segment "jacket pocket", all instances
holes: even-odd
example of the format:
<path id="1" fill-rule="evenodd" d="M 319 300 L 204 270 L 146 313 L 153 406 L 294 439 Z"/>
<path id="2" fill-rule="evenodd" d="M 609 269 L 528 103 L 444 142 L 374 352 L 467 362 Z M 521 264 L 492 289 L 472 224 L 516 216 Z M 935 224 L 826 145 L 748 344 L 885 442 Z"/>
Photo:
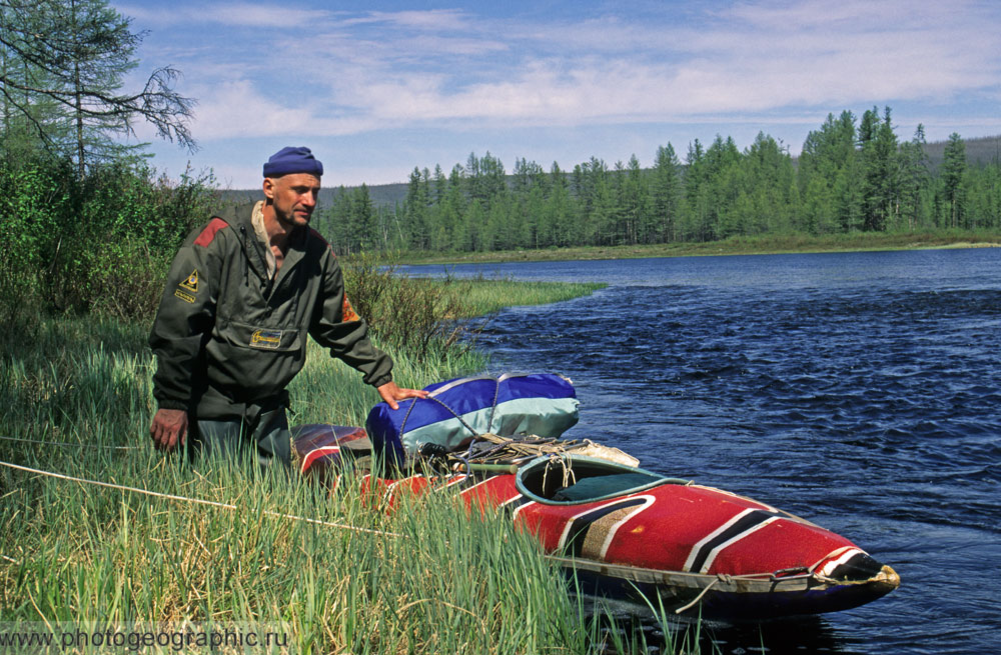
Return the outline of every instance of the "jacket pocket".
<path id="1" fill-rule="evenodd" d="M 232 346 L 248 348 L 264 351 L 281 352 L 297 351 L 302 349 L 301 330 L 297 328 L 277 327 L 247 324 L 230 320 L 219 332 L 221 337 Z"/>

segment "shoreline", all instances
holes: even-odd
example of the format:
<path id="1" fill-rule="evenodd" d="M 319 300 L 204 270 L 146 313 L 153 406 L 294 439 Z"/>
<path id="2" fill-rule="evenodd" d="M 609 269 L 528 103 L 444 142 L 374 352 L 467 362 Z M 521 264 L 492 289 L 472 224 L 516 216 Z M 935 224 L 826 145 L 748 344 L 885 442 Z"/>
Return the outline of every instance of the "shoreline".
<path id="1" fill-rule="evenodd" d="M 834 252 L 854 252 L 908 250 L 982 248 L 1001 247 L 1001 234 L 949 231 L 938 233 L 867 235 L 859 234 L 818 237 L 799 235 L 776 237 L 740 237 L 714 242 L 641 245 L 570 247 L 529 250 L 461 253 L 401 253 L 393 258 L 395 264 L 417 265 L 432 264 L 480 264 L 522 262 L 608 260 L 646 258 L 743 255 L 806 254 Z"/>

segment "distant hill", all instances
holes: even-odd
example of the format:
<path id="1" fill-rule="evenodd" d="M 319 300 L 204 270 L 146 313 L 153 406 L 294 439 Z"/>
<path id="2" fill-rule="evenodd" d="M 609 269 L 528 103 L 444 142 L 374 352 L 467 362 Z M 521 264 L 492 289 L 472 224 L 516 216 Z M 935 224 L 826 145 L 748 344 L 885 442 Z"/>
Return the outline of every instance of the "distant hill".
<path id="1" fill-rule="evenodd" d="M 374 185 L 368 185 L 370 197 L 375 205 L 393 208 L 395 204 L 404 200 L 407 192 L 408 183 L 395 183 L 397 184 Z M 242 204 L 260 200 L 263 196 L 261 190 L 258 188 L 250 190 L 227 190 L 221 191 L 222 200 L 227 204 Z M 330 188 L 321 188 L 318 205 L 322 208 L 331 206 L 332 202 L 341 192 L 342 187 Z M 344 191 L 349 191 L 356 187 L 347 187 Z"/>
<path id="2" fill-rule="evenodd" d="M 968 163 L 972 165 L 1001 164 L 1001 135 L 997 136 L 964 139 Z M 393 208 L 397 203 L 402 203 L 406 196 L 408 183 L 396 183 L 395 184 L 369 185 L 370 197 L 376 206 Z M 241 204 L 262 198 L 260 188 L 251 190 L 226 190 L 221 192 L 224 203 Z M 932 170 L 936 171 L 942 162 L 946 141 L 927 143 L 926 148 Z M 341 191 L 341 187 L 323 188 L 320 194 L 319 203 L 321 207 L 329 207 L 335 198 Z M 514 176 L 508 176 L 509 184 Z M 356 187 L 349 187 L 344 190 L 350 190 Z"/>
<path id="3" fill-rule="evenodd" d="M 971 165 L 1001 164 L 1001 135 L 997 136 L 964 139 L 967 161 Z M 942 163 L 944 150 L 947 140 L 927 144 L 925 149 L 929 157 L 933 171 L 937 169 Z"/>

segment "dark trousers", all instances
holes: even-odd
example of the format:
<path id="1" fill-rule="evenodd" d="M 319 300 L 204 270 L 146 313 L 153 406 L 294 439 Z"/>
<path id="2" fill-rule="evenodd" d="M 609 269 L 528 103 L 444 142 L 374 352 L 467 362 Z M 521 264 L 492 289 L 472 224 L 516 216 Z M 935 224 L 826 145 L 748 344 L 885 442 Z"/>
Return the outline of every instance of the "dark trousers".
<path id="1" fill-rule="evenodd" d="M 284 406 L 266 410 L 257 411 L 249 405 L 240 418 L 212 419 L 193 418 L 189 427 L 189 457 L 217 457 L 236 462 L 247 458 L 257 462 L 263 469 L 278 465 L 288 468 L 291 462 L 291 436 Z"/>

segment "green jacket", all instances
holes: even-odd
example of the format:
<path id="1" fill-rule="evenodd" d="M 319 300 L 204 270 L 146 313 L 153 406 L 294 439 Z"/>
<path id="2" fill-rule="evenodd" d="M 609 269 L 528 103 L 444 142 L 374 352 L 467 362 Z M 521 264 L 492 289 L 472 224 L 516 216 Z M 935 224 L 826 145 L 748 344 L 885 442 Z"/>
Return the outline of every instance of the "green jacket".
<path id="1" fill-rule="evenodd" d="M 285 387 L 305 364 L 307 333 L 336 356 L 363 373 L 365 382 L 377 387 L 391 380 L 392 360 L 368 341 L 366 323 L 355 314 L 345 296 L 341 269 L 328 243 L 314 230 L 305 227 L 292 234 L 284 262 L 272 281 L 268 279 L 264 244 L 256 237 L 251 219 L 252 206 L 245 206 L 221 217 L 214 217 L 206 226 L 191 233 L 174 259 L 149 340 L 159 364 L 154 379 L 154 394 L 160 408 L 185 409 L 202 418 L 224 418 L 242 415 L 241 405 L 271 406 L 286 403 Z"/>

